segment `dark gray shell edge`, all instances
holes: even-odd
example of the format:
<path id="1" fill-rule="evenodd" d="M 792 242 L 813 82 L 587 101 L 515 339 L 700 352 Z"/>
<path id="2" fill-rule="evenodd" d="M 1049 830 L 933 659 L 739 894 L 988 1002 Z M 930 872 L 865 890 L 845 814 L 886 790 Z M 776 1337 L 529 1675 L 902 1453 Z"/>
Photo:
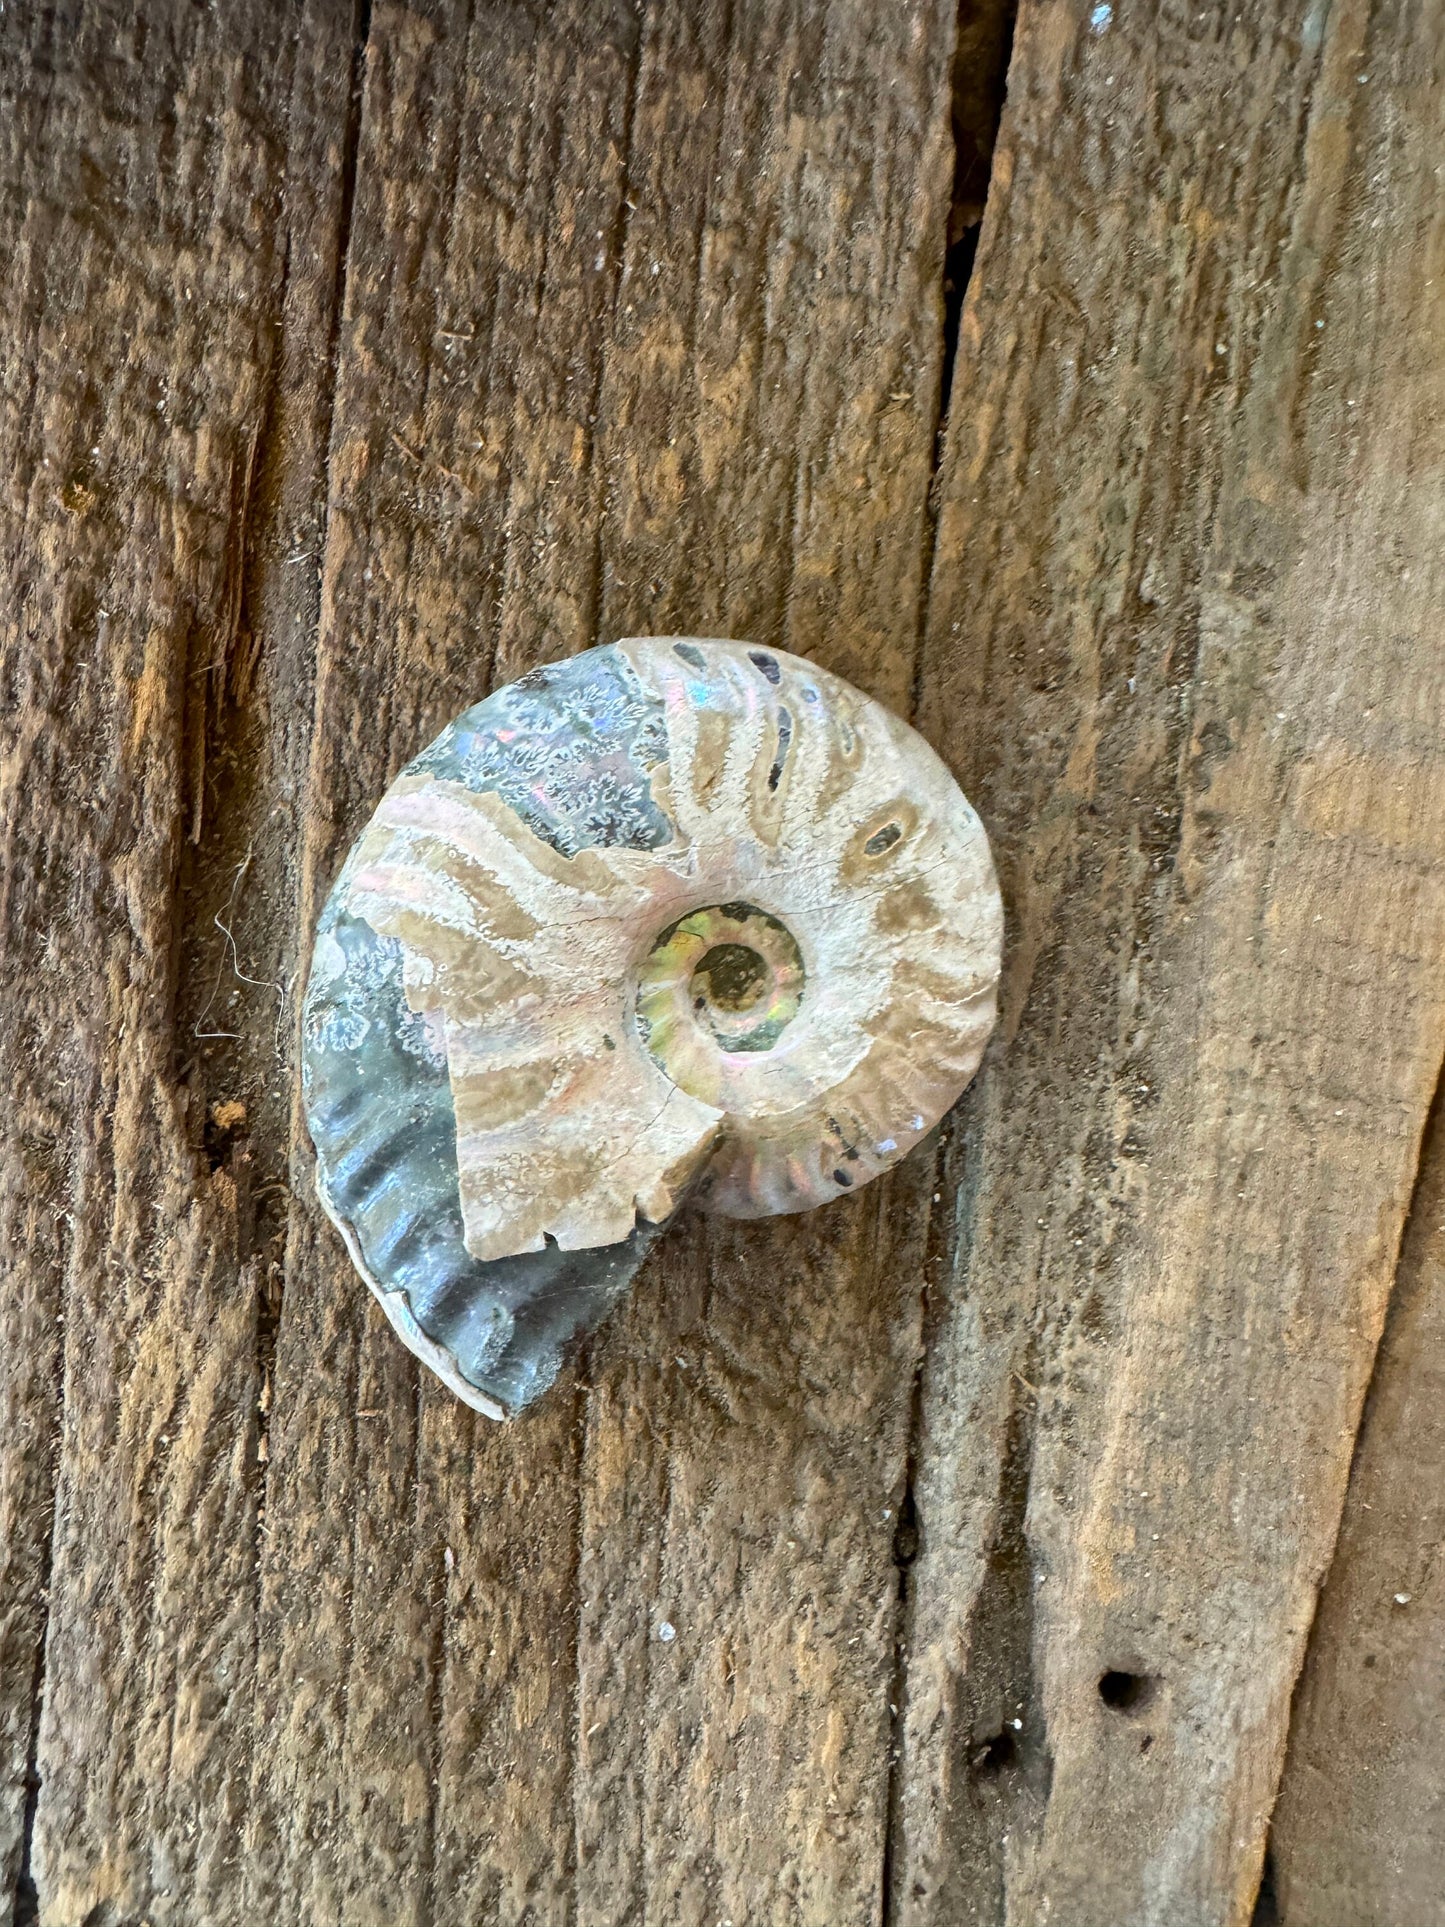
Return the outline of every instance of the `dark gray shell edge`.
<path id="1" fill-rule="evenodd" d="M 662 1226 L 642 1224 L 622 1243 L 590 1250 L 565 1251 L 551 1244 L 538 1252 L 483 1263 L 465 1248 L 458 1191 L 453 1114 L 446 1068 L 431 1059 L 422 1022 L 405 1005 L 400 947 L 359 920 L 329 908 L 318 934 L 346 961 L 343 972 L 316 968 L 308 995 L 305 1087 L 308 1123 L 317 1155 L 317 1195 L 347 1242 L 351 1257 L 401 1336 L 463 1399 L 491 1415 L 510 1415 L 534 1401 L 554 1381 L 570 1343 L 600 1323 L 629 1284 Z"/>
<path id="2" fill-rule="evenodd" d="M 317 1163 L 317 1192 L 356 1266 L 400 1336 L 464 1401 L 491 1417 L 510 1417 L 536 1400 L 554 1381 L 571 1344 L 600 1323 L 624 1293 L 663 1226 L 642 1223 L 619 1244 L 582 1251 L 545 1250 L 490 1262 L 477 1261 L 465 1248 L 458 1190 L 454 1116 L 446 1067 L 424 1023 L 405 1003 L 402 948 L 344 910 L 344 877 L 321 916 L 304 1014 L 303 1096 Z M 460 716 L 410 767 L 501 795 L 546 840 L 567 855 L 587 846 L 657 847 L 672 831 L 651 797 L 650 772 L 666 751 L 660 707 L 642 693 L 622 656 L 606 648 L 534 673 Z"/>

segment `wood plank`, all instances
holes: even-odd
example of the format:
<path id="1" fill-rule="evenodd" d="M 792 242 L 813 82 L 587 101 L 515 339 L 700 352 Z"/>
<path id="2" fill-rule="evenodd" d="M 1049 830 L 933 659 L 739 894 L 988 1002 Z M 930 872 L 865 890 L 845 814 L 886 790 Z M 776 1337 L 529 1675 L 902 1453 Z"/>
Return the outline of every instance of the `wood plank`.
<path id="1" fill-rule="evenodd" d="M 5 978 L 3 1191 L 6 1285 L 0 1371 L 0 1499 L 9 1567 L 0 1575 L 0 1911 L 66 1922 L 197 1920 L 234 1881 L 233 1821 L 244 1794 L 254 1647 L 258 1336 L 268 1248 L 244 1135 L 206 1134 L 216 1072 L 240 1062 L 230 1030 L 232 963 L 257 975 L 257 951 L 227 952 L 210 914 L 227 906 L 235 819 L 258 815 L 236 767 L 277 684 L 253 664 L 256 647 L 294 648 L 298 592 L 260 580 L 296 533 L 292 466 L 314 377 L 277 345 L 284 315 L 309 331 L 331 287 L 325 179 L 346 107 L 346 38 L 322 7 L 278 30 L 273 10 L 78 5 L 7 16 L 2 32 L 5 232 L 3 581 Z M 275 999 L 243 992 L 253 1026 L 274 1059 Z M 32 1750 L 33 1861 L 22 1866 L 21 1789 Z M 40 1639 L 45 1638 L 43 1719 L 35 1736 Z M 257 456 L 268 429 L 285 455 Z"/>
<path id="2" fill-rule="evenodd" d="M 907 7 L 883 21 L 836 6 L 616 9 L 376 10 L 371 27 L 339 373 L 303 897 L 307 926 L 347 841 L 398 764 L 488 683 L 627 629 L 724 628 L 813 652 L 898 702 L 911 683 L 940 349 L 938 293 L 947 196 L 951 7 Z M 896 1580 L 890 1559 L 917 1334 L 921 1170 L 816 1224 L 679 1235 L 585 1369 L 515 1427 L 500 1432 L 415 1374 L 309 1203 L 303 1152 L 277 1357 L 263 1623 L 262 1727 L 247 1834 L 257 1913 L 317 1921 L 628 1919 L 709 1920 L 767 1905 L 772 1919 L 837 1923 L 876 1918 L 883 1845 Z"/>
<path id="3" fill-rule="evenodd" d="M 1129 16 L 1040 4 L 1022 17 L 999 191 L 962 339 L 930 586 L 927 498 L 939 371 L 952 7 L 621 5 L 379 8 L 370 26 L 351 208 L 352 9 L 318 0 L 299 25 L 152 5 L 125 26 L 95 0 L 0 31 L 9 89 L 0 178 L 13 238 L 0 351 L 5 1034 L 12 1107 L 0 1136 L 0 1922 L 34 1828 L 21 1905 L 51 1922 L 850 1921 L 914 1921 L 1212 1922 L 1247 1918 L 1314 1586 L 1326 1562 L 1440 1046 L 1440 674 L 1423 643 L 1439 583 L 1439 381 L 1423 316 L 1438 258 L 1438 24 L 1418 5 Z M 414 1371 L 318 1219 L 292 1111 L 287 991 L 338 855 L 399 761 L 493 680 L 629 629 L 714 628 L 805 651 L 906 709 L 924 595 L 923 717 L 998 837 L 1011 911 L 1005 1037 L 952 1137 L 853 1205 L 795 1225 L 681 1228 L 552 1402 L 501 1433 Z M 1286 1796 L 1277 1831 L 1281 1899 L 1293 1907 L 1319 1814 Z M 908 1570 L 908 1690 L 889 1814 L 898 1562 Z M 924 1310 L 930 1347 L 907 1494 L 909 1406 Z"/>
<path id="4" fill-rule="evenodd" d="M 924 1158 L 854 1202 L 807 1220 L 698 1228 L 640 1279 L 630 1308 L 596 1347 L 582 1492 L 577 1815 L 580 1918 L 595 1922 L 764 1920 L 834 1927 L 876 1919 L 884 1853 L 897 1582 L 891 1559 L 917 1350 L 923 1239 L 933 1172 Z M 719 10 L 659 7 L 643 48 L 623 272 L 599 410 L 599 459 L 606 477 L 601 634 L 678 630 L 747 636 L 810 656 L 906 711 L 911 692 L 941 348 L 939 297 L 951 163 L 947 117 L 953 10 L 768 4 Z"/>
<path id="5" fill-rule="evenodd" d="M 593 553 L 585 459 L 596 390 L 597 345 L 615 277 L 606 242 L 619 211 L 632 19 L 521 7 L 486 10 L 474 24 L 462 7 L 377 8 L 370 23 L 333 435 L 316 710 L 302 846 L 302 944 L 342 851 L 395 769 L 489 682 L 505 623 L 560 633 L 560 653 L 584 640 Z M 567 1880 L 566 1728 L 570 1705 L 573 1407 L 563 1396 L 522 1433 L 502 1435 L 422 1378 L 373 1307 L 313 1200 L 309 1158 L 297 1142 L 296 1199 L 278 1344 L 263 1599 L 261 1722 L 247 1830 L 247 1916 L 361 1923 L 556 1915 Z M 553 577 L 538 569 L 522 602 L 503 587 L 533 553 L 551 558 Z"/>
<path id="6" fill-rule="evenodd" d="M 923 717 L 996 835 L 1009 914 L 1002 1037 L 963 1126 L 953 1192 L 954 1258 L 934 1304 L 915 1497 L 918 1519 L 891 1919 L 1192 1927 L 1249 1919 L 1314 1592 L 1327 1563 L 1440 1053 L 1445 1014 L 1442 775 L 1440 360 L 1429 323 L 1441 257 L 1439 11 L 1408 4 L 1085 9 L 1044 0 L 1021 12 L 989 216 L 962 325 L 923 669 Z"/>
<path id="7" fill-rule="evenodd" d="M 1278 1918 L 1283 1927 L 1439 1927 L 1445 1920 L 1445 1765 L 1440 1740 L 1445 1709 L 1445 1608 L 1441 1601 L 1440 1560 L 1445 1541 L 1445 1121 L 1438 1106 L 1429 1134 L 1355 1459 L 1340 1537 L 1320 1605 L 1290 1729 L 1289 1751 L 1271 1835 Z"/>

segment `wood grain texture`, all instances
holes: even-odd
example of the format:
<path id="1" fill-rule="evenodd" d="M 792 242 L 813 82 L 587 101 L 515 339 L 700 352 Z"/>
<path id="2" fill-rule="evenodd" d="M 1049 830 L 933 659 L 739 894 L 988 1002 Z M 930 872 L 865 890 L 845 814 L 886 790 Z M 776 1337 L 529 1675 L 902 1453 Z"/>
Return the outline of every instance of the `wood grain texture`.
<path id="1" fill-rule="evenodd" d="M 1429 1134 L 1355 1460 L 1340 1538 L 1320 1605 L 1291 1726 L 1288 1759 L 1271 1832 L 1278 1914 L 1282 1927 L 1438 1927 L 1445 1918 L 1445 1774 L 1440 1745 L 1445 1696 L 1445 1611 L 1441 1598 L 1441 1556 L 1445 1541 L 1445 1132 L 1438 1107 Z"/>
<path id="2" fill-rule="evenodd" d="M 1297 1669 L 1335 1524 L 1445 1031 L 1439 603 L 1440 391 L 1430 289 L 1439 264 L 1439 13 L 1411 5 L 1085 11 L 1046 3 L 1021 12 L 988 221 L 962 324 L 924 657 L 922 716 L 994 831 L 1012 924 L 997 1065 L 966 1109 L 948 1281 L 935 1302 L 923 1408 L 893 1909 L 901 1922 L 1225 1923 L 1249 1919 Z"/>
<path id="3" fill-rule="evenodd" d="M 577 1817 L 581 1919 L 848 1923 L 876 1918 L 883 1857 L 896 1585 L 891 1561 L 916 1344 L 927 1163 L 825 1218 L 711 1229 L 641 1278 L 626 1316 L 600 1340 L 587 1422 L 581 1549 Z M 945 8 L 759 7 L 662 9 L 642 51 L 621 284 L 600 397 L 599 460 L 607 485 L 601 547 L 603 634 L 679 628 L 745 636 L 811 656 L 897 707 L 906 704 L 918 620 L 931 430 L 939 377 L 938 289 L 948 187 L 947 80 L 953 21 Z M 655 1636 L 662 1618 L 678 1630 L 667 1648 Z"/>
<path id="4" fill-rule="evenodd" d="M 398 765 L 489 684 L 602 638 L 681 626 L 805 649 L 897 703 L 911 682 L 940 353 L 938 292 L 948 186 L 949 8 L 904 7 L 880 23 L 851 7 L 656 7 L 377 11 L 371 22 L 339 361 L 302 902 L 306 927 L 349 839 Z M 825 1221 L 680 1235 L 591 1359 L 533 1415 L 502 1433 L 414 1374 L 310 1205 L 297 1205 L 278 1343 L 262 1628 L 262 1727 L 248 1828 L 258 1910 L 316 1921 L 708 1920 L 749 1913 L 822 1925 L 876 1917 L 883 1853 L 896 1581 L 890 1557 L 917 1340 L 919 1201 L 927 1166 Z"/>
<path id="5" fill-rule="evenodd" d="M 645 0 L 356 0 L 202 9 L 180 0 L 75 0 L 0 13 L 0 986 L 0 1657 L 0 1927 L 237 1927 L 964 1924 L 1195 1927 L 1248 1920 L 1316 1587 L 1327 1565 L 1445 1033 L 1440 516 L 1440 22 L 1425 0 L 1096 9 L 1039 0 L 1019 16 L 1005 129 L 935 462 L 951 334 L 1007 25 L 997 0 Z M 315 915 L 348 843 L 401 763 L 488 687 L 598 640 L 671 629 L 741 635 L 811 656 L 920 722 L 981 809 L 999 854 L 1010 920 L 1001 1037 L 940 1142 L 855 1199 L 801 1221 L 678 1226 L 552 1398 L 505 1430 L 454 1402 L 397 1344 L 315 1204 L 294 1082 L 296 1001 Z M 1435 1156 L 1427 1163 L 1276 1827 L 1277 1892 L 1290 1927 L 1369 1926 L 1370 1881 L 1425 1879 L 1435 1796 L 1401 1737 L 1355 1785 L 1332 1735 L 1379 1677 L 1404 1696 L 1433 1665 L 1429 1549 L 1389 1481 L 1434 1369 Z"/>
<path id="6" fill-rule="evenodd" d="M 5 1745 L 0 1914 L 43 1897 L 46 1919 L 205 1918 L 234 1861 L 233 1818 L 244 1795 L 254 1629 L 258 1310 L 264 1273 L 246 1153 L 203 1155 L 207 1098 L 199 1038 L 182 1028 L 185 872 L 197 870 L 213 812 L 226 810 L 226 767 L 206 766 L 232 705 L 248 700 L 247 519 L 259 514 L 257 447 L 271 415 L 288 248 L 282 200 L 294 153 L 317 137 L 315 90 L 338 60 L 322 17 L 300 16 L 279 36 L 263 8 L 146 16 L 79 4 L 6 21 L 4 491 L 5 1077 L 18 1099 L 5 1116 L 6 1292 L 4 1471 L 7 1546 L 19 1572 L 3 1577 Z M 33 1744 L 33 1866 L 17 1886 L 18 1784 Z M 33 1742 L 36 1643 L 44 1633 L 44 1716 Z M 292 249 L 296 286 L 305 285 L 309 229 Z"/>
<path id="7" fill-rule="evenodd" d="M 599 341 L 616 275 L 606 241 L 618 222 L 634 19 L 625 9 L 590 21 L 530 8 L 489 10 L 474 23 L 458 8 L 376 10 L 370 21 L 338 363 L 313 737 L 302 839 L 301 930 L 308 931 L 343 850 L 396 768 L 490 683 L 510 577 L 534 554 L 551 563 L 526 572 L 533 657 L 583 646 L 595 539 L 586 518 L 593 492 L 573 470 L 590 440 Z M 568 1886 L 576 1432 L 572 1399 L 550 1401 L 527 1433 L 503 1433 L 420 1382 L 315 1206 L 298 1117 L 293 1221 L 277 1350 L 262 1605 L 261 1727 L 247 1828 L 247 1905 L 264 1916 L 353 1923 L 557 1916 Z"/>

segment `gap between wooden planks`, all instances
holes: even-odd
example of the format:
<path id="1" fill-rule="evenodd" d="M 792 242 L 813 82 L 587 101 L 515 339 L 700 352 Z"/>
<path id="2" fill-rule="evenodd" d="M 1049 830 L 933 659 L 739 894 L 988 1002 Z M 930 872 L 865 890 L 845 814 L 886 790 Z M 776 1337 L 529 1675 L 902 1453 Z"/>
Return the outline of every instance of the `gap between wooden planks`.
<path id="1" fill-rule="evenodd" d="M 64 44 L 36 25 L 48 113 L 11 156 L 34 222 L 6 378 L 21 450 L 5 556 L 26 622 L 9 636 L 19 689 L 9 874 L 40 880 L 20 905 L 13 1076 L 28 1092 L 7 1145 L 7 1237 L 16 1260 L 3 1491 L 20 1547 L 5 1689 L 15 1857 L 45 1543 L 54 1551 L 31 1870 L 47 1919 L 578 1920 L 1222 1920 L 1247 1916 L 1309 1603 L 1329 1540 L 1438 1048 L 1439 823 L 1389 799 L 1431 770 L 1439 677 L 1410 680 L 1429 583 L 1418 250 L 1390 244 L 1425 214 L 1419 16 L 1107 15 L 1044 6 L 1021 17 L 1003 162 L 955 380 L 919 675 L 921 713 L 997 835 L 1014 917 L 1008 1036 L 950 1148 L 930 1234 L 930 1172 L 804 1224 L 681 1234 L 567 1396 L 499 1435 L 417 1379 L 314 1219 L 299 1146 L 279 1317 L 271 1268 L 284 1103 L 270 997 L 224 1037 L 209 999 L 223 918 L 251 977 L 287 988 L 337 855 L 394 766 L 491 677 L 626 629 L 718 627 L 803 650 L 906 705 L 922 612 L 954 20 L 946 9 L 683 9 L 615 14 L 310 9 L 280 42 L 257 13 L 172 38 L 94 7 Z M 936 1256 L 911 1499 L 917 1534 L 897 1700 L 895 1547 L 928 1240 Z M 1097 1699 L 1104 1666 L 1143 1681 L 1137 1719 Z M 40 582 L 106 583 L 106 610 L 47 602 Z M 211 361 L 176 318 L 194 265 Z M 238 1143 L 209 1114 L 241 1090 L 255 1127 Z M 85 367 L 126 369 L 106 413 Z M 59 1504 L 48 1532 L 45 1467 L 59 1449 Z M 200 366 L 179 417 L 154 405 Z M 1355 94 L 1357 50 L 1390 85 Z"/>
<path id="2" fill-rule="evenodd" d="M 1445 1694 L 1445 1610 L 1439 1580 L 1445 1526 L 1445 1130 L 1438 1094 L 1356 1455 L 1342 1530 L 1322 1600 L 1292 1721 L 1289 1754 L 1272 1832 L 1276 1920 L 1320 1927 L 1438 1927 L 1445 1918 L 1445 1784 L 1440 1745 Z"/>

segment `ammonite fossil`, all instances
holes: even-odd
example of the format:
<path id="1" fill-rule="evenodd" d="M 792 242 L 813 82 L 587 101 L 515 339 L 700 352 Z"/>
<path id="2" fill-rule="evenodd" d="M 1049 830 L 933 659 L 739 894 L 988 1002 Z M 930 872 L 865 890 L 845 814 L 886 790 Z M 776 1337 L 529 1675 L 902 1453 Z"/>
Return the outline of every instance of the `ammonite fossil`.
<path id="1" fill-rule="evenodd" d="M 535 671 L 468 710 L 398 776 L 350 854 L 320 919 L 305 1008 L 304 1090 L 321 1200 L 400 1335 L 466 1402 L 496 1417 L 522 1409 L 553 1381 L 568 1341 L 595 1326 L 628 1284 L 661 1228 L 682 1203 L 740 1218 L 807 1210 L 853 1191 L 903 1156 L 952 1104 L 974 1073 L 995 1016 L 1002 911 L 985 833 L 946 767 L 913 730 L 847 684 L 797 657 L 732 641 L 629 639 Z"/>

